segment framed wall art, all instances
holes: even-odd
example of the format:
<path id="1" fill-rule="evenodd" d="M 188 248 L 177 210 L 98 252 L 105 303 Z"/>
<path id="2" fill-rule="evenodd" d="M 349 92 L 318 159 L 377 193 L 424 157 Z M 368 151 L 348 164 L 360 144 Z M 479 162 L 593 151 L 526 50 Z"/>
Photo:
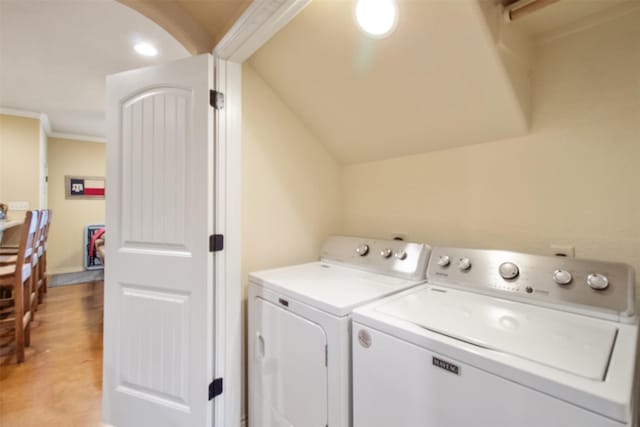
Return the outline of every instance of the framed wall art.
<path id="1" fill-rule="evenodd" d="M 65 198 L 69 200 L 76 199 L 105 199 L 105 177 L 84 176 L 65 175 Z"/>

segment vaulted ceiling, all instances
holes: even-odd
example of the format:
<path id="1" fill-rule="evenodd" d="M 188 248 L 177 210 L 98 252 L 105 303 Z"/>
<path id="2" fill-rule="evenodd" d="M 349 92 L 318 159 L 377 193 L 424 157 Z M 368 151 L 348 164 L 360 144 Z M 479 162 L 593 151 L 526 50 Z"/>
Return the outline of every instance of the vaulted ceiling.
<path id="1" fill-rule="evenodd" d="M 343 163 L 370 161 L 495 140 L 528 133 L 531 66 L 538 38 L 580 19 L 631 0 L 563 0 L 507 25 L 495 0 L 418 1 L 398 0 L 400 13 L 397 29 L 386 39 L 371 39 L 361 33 L 354 22 L 352 1 L 315 0 L 251 58 L 249 62 L 337 160 Z"/>
<path id="2" fill-rule="evenodd" d="M 354 22 L 351 1 L 314 0 L 306 9 L 251 58 L 251 64 L 339 161 L 346 163 L 381 159 L 520 135 L 527 131 L 526 116 L 500 60 L 491 33 L 475 0 L 441 1 L 399 1 L 399 24 L 392 35 L 384 39 L 371 39 L 361 33 Z"/>

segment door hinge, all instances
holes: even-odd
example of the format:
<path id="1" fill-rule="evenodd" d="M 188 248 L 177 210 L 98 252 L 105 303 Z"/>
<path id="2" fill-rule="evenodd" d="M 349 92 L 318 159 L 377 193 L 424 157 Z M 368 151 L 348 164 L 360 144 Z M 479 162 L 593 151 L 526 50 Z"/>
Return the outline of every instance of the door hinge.
<path id="1" fill-rule="evenodd" d="M 209 400 L 211 400 L 218 396 L 222 394 L 223 390 L 223 378 L 215 378 L 214 381 L 209 384 L 209 393 L 208 391 Z"/>
<path id="2" fill-rule="evenodd" d="M 224 236 L 220 234 L 213 234 L 215 235 L 210 235 L 209 240 L 209 251 L 211 252 L 215 252 L 222 251 L 224 248 Z"/>
<path id="3" fill-rule="evenodd" d="M 225 97 L 223 93 L 214 90 L 210 90 L 210 105 L 217 110 L 219 110 L 224 109 L 225 103 Z"/>

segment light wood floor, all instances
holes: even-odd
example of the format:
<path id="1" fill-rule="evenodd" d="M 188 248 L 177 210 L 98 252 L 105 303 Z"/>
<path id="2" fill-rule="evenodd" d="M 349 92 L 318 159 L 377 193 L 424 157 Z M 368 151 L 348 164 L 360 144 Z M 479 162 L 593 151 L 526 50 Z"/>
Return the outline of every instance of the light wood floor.
<path id="1" fill-rule="evenodd" d="M 47 425 L 59 427 L 101 427 L 102 345 L 103 282 L 83 284 L 51 288 L 36 313 L 36 319 L 32 326 L 31 347 L 26 350 L 26 362 L 17 366 L 14 353 L 0 358 L 0 427 L 32 427 Z"/>

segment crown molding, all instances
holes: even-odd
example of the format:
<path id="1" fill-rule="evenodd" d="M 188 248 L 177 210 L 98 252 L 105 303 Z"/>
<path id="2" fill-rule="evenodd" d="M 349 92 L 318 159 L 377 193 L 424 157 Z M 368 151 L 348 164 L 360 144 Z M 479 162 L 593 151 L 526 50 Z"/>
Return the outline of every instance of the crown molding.
<path id="1" fill-rule="evenodd" d="M 106 138 L 102 137 L 52 131 L 50 121 L 47 114 L 38 112 L 4 107 L 0 107 L 0 114 L 26 118 L 37 119 L 40 121 L 40 125 L 45 134 L 50 138 L 56 138 L 74 140 L 91 142 L 106 143 Z"/>
<path id="2" fill-rule="evenodd" d="M 233 62 L 242 63 L 252 55 L 269 39 L 296 16 L 301 10 L 309 4 L 312 0 L 254 0 L 216 46 L 213 53 L 220 58 Z"/>
<path id="3" fill-rule="evenodd" d="M 43 113 L 36 112 L 24 110 L 5 107 L 0 107 L 0 114 L 27 118 L 38 119 L 42 119 Z"/>
<path id="4" fill-rule="evenodd" d="M 66 133 L 58 132 L 51 132 L 46 135 L 50 138 L 65 139 L 70 140 L 74 140 L 86 142 L 107 143 L 106 138 L 94 136 L 75 134 Z"/>

